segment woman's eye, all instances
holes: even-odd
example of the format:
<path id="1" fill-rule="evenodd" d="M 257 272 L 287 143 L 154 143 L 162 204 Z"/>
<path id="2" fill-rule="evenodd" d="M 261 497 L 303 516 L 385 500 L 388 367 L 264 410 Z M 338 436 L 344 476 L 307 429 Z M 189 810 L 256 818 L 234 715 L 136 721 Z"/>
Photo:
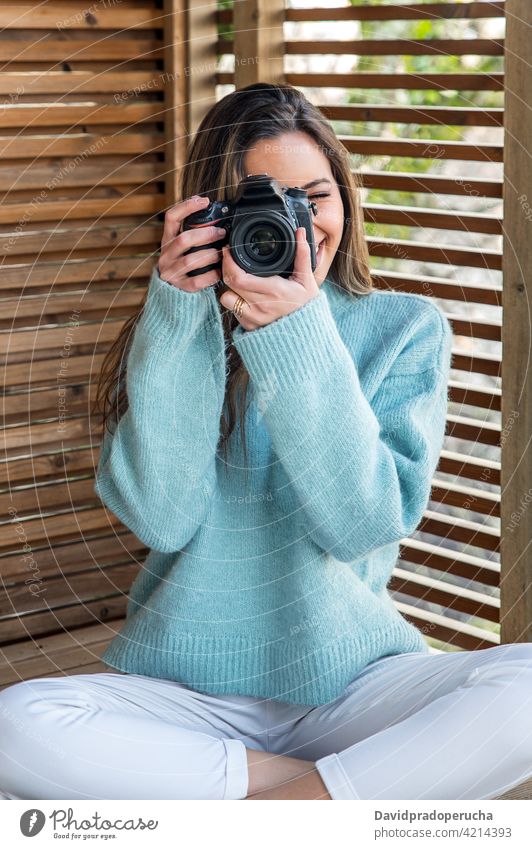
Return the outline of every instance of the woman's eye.
<path id="1" fill-rule="evenodd" d="M 330 194 L 328 193 L 320 193 L 316 194 L 309 196 L 309 199 L 321 198 L 330 197 Z"/>

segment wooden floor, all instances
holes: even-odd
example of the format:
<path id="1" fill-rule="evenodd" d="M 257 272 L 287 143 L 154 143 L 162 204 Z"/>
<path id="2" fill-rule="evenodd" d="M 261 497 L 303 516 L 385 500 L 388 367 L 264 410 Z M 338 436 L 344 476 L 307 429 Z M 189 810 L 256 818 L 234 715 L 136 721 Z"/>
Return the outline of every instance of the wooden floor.
<path id="1" fill-rule="evenodd" d="M 0 648 L 0 690 L 19 681 L 33 678 L 103 672 L 111 670 L 99 658 L 105 647 L 120 629 L 124 620 L 117 620 L 104 624 L 100 623 L 55 635 L 34 640 L 26 640 L 17 644 Z M 528 780 L 513 788 L 497 798 L 505 800 L 513 799 L 532 800 L 532 775 Z M 430 650 L 438 654 L 440 650 Z"/>

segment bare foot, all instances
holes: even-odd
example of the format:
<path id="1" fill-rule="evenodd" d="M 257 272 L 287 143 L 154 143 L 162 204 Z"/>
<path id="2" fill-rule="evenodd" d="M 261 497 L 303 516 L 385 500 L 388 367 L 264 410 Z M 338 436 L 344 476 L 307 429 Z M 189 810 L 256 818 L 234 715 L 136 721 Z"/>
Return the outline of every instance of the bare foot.
<path id="1" fill-rule="evenodd" d="M 314 767 L 311 771 L 296 778 L 287 780 L 272 788 L 247 796 L 246 799 L 257 800 L 304 800 L 308 799 L 331 800 L 331 799 L 318 771 Z"/>

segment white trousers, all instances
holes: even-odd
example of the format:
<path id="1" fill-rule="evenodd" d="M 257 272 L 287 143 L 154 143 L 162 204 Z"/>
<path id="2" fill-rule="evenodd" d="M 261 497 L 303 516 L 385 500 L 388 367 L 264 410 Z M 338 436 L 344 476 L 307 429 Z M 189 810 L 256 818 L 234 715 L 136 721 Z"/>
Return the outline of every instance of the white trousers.
<path id="1" fill-rule="evenodd" d="M 500 645 L 482 650 L 435 654 L 409 653 L 382 658 L 368 665 L 346 688 L 338 698 L 325 705 L 312 707 L 247 696 L 203 694 L 174 681 L 114 672 L 29 679 L 10 686 L 0 692 L 0 788 L 5 799 L 245 799 L 248 789 L 246 747 L 313 761 L 332 799 L 491 799 L 532 776 L 532 643 Z"/>

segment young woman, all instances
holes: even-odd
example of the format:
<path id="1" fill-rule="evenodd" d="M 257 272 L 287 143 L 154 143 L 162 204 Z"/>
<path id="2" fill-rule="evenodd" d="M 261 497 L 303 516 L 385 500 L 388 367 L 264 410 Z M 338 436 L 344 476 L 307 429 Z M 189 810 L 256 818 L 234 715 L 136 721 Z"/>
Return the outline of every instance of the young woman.
<path id="1" fill-rule="evenodd" d="M 402 539 L 415 531 L 426 507 L 444 436 L 452 333 L 442 310 L 425 296 L 372 289 L 358 189 L 341 143 L 317 109 L 294 87 L 260 84 L 229 93 L 208 112 L 197 132 L 181 176 L 182 201 L 167 211 L 161 249 L 141 310 L 132 318 L 108 358 L 105 376 L 106 427 L 95 487 L 97 495 L 151 550 L 130 591 L 126 622 L 101 657 L 116 672 L 33 679 L 9 687 L 0 694 L 0 786 L 7 798 L 204 799 L 490 799 L 532 775 L 532 647 L 530 643 L 432 655 L 420 631 L 400 615 L 387 590 Z M 287 187 L 305 187 L 317 208 L 313 221 L 318 264 L 313 272 L 305 232 L 298 230 L 294 272 L 289 278 L 246 274 L 229 253 L 206 246 L 223 236 L 211 227 L 183 230 L 183 218 L 214 200 L 230 199 L 243 176 L 265 172 Z M 195 276 L 187 273 L 211 265 L 219 267 Z"/>

